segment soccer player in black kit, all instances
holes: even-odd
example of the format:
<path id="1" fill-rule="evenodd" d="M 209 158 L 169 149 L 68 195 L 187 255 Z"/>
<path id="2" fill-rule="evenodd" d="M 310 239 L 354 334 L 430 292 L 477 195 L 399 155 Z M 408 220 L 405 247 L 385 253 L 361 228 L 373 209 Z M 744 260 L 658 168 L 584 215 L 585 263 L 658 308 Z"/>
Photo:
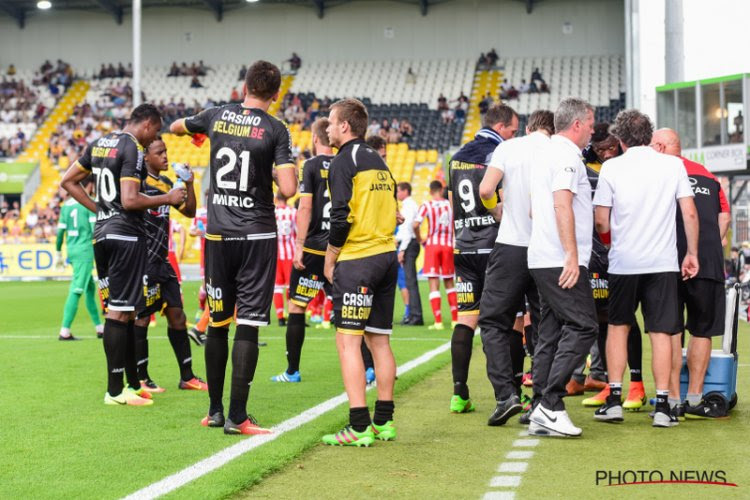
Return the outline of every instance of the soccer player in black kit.
<path id="1" fill-rule="evenodd" d="M 205 345 L 206 369 L 210 403 L 208 415 L 202 420 L 202 426 L 223 427 L 226 434 L 261 434 L 271 432 L 259 426 L 247 412 L 246 406 L 258 359 L 258 327 L 268 325 L 274 286 L 277 248 L 272 184 L 275 180 L 283 197 L 292 197 L 297 189 L 296 173 L 291 153 L 291 139 L 285 124 L 267 113 L 269 107 L 278 97 L 281 80 L 280 70 L 268 61 L 257 61 L 248 69 L 243 87 L 244 101 L 207 109 L 197 115 L 175 121 L 169 129 L 179 135 L 200 133 L 208 135 L 211 145 L 210 184 L 207 205 L 208 211 L 205 248 L 206 286 L 211 318 Z M 235 314 L 237 323 L 232 352 L 232 375 L 229 413 L 225 419 L 222 399 L 228 352 L 228 328 Z"/>
<path id="2" fill-rule="evenodd" d="M 143 215 L 144 210 L 165 205 L 181 205 L 186 198 L 185 188 L 176 188 L 157 196 L 148 196 L 141 192 L 141 183 L 147 174 L 144 164 L 144 148 L 149 146 L 162 126 L 161 113 L 152 104 L 144 104 L 135 108 L 123 130 L 111 133 L 90 143 L 81 157 L 67 170 L 61 185 L 80 203 L 97 215 L 94 237 L 94 251 L 100 288 L 107 311 L 103 337 L 108 373 L 108 388 L 104 398 L 105 404 L 143 406 L 152 404 L 149 394 L 140 387 L 136 366 L 134 332 L 135 313 L 144 301 L 143 284 L 145 280 L 147 254 Z M 92 201 L 79 183 L 92 172 L 96 177 L 96 198 Z M 127 378 L 127 388 L 123 384 L 123 371 Z"/>
<path id="3" fill-rule="evenodd" d="M 151 315 L 162 311 L 168 322 L 167 335 L 178 362 L 180 373 L 179 390 L 207 390 L 207 384 L 195 376 L 192 370 L 192 357 L 182 299 L 181 286 L 174 270 L 168 259 L 170 223 L 170 206 L 163 205 L 146 211 L 144 217 L 148 254 L 145 304 L 138 311 L 134 330 L 137 366 L 142 388 L 149 392 L 156 393 L 164 392 L 164 388 L 157 385 L 151 378 L 148 372 L 149 355 L 147 334 Z M 142 191 L 148 195 L 153 196 L 165 193 L 173 188 L 172 180 L 160 174 L 168 169 L 167 148 L 161 137 L 157 137 L 146 150 L 145 161 L 148 174 L 142 182 Z M 191 171 L 190 177 L 183 181 L 186 187 L 187 197 L 184 203 L 176 209 L 186 217 L 194 217 L 196 208 L 196 198 Z"/>
<path id="4" fill-rule="evenodd" d="M 326 130 L 329 124 L 327 118 L 320 118 L 311 125 L 314 156 L 305 162 L 300 173 L 300 198 L 296 218 L 297 238 L 295 244 L 295 252 L 289 286 L 289 314 L 286 328 L 286 348 L 288 365 L 286 371 L 270 379 L 275 382 L 301 382 L 299 369 L 301 352 L 305 336 L 305 311 L 308 305 L 322 289 L 330 296 L 330 286 L 323 275 L 325 255 L 329 237 L 331 204 L 328 188 L 328 174 L 333 155 Z"/>

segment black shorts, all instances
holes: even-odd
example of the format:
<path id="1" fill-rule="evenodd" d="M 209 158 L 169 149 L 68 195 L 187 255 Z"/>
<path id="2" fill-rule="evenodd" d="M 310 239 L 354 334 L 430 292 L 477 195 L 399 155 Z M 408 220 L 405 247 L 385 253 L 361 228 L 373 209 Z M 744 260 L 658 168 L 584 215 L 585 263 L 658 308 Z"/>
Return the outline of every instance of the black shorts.
<path id="1" fill-rule="evenodd" d="M 600 270 L 596 271 L 589 269 L 589 278 L 599 323 L 607 323 L 609 318 L 608 316 L 609 310 L 609 274 L 605 271 Z"/>
<path id="2" fill-rule="evenodd" d="M 148 263 L 147 268 L 146 281 L 144 285 L 145 299 L 142 310 L 138 311 L 137 316 L 139 318 L 149 317 L 152 314 L 160 312 L 165 308 L 183 308 L 181 287 L 174 270 L 168 261 L 161 263 Z"/>
<path id="3" fill-rule="evenodd" d="M 303 265 L 306 268 L 300 271 L 293 267 L 292 269 L 289 287 L 289 300 L 297 306 L 305 308 L 318 294 L 322 288 L 328 296 L 332 293 L 330 285 L 324 276 L 324 266 L 325 256 L 304 252 L 303 255 Z"/>
<path id="4" fill-rule="evenodd" d="M 479 311 L 480 301 L 484 287 L 485 275 L 489 258 L 489 252 L 480 254 L 455 254 L 454 257 L 456 282 L 455 287 L 457 294 L 458 316 L 478 315 Z"/>
<path id="5" fill-rule="evenodd" d="M 105 310 L 128 312 L 137 311 L 143 307 L 144 297 L 145 272 L 147 257 L 147 248 L 144 236 L 132 236 L 109 234 L 94 243 L 94 253 L 100 290 Z"/>
<path id="6" fill-rule="evenodd" d="M 658 273 L 634 275 L 625 275 L 609 274 L 609 323 L 615 325 L 632 325 L 636 323 L 635 313 L 640 302 L 644 320 L 644 324 L 646 332 L 654 332 L 676 334 L 682 332 L 682 323 L 679 312 L 679 273 L 675 272 Z"/>
<path id="7" fill-rule="evenodd" d="M 687 311 L 687 322 L 683 324 L 692 336 L 706 338 L 723 335 L 726 306 L 726 297 L 724 283 L 708 279 L 694 278 L 686 281 L 680 281 L 679 288 L 680 312 Z M 684 315 L 680 313 L 680 319 L 684 319 Z"/>
<path id="8" fill-rule="evenodd" d="M 364 332 L 378 334 L 392 334 L 395 293 L 397 284 L 398 266 L 396 251 L 358 259 L 340 261 L 335 265 L 333 285 L 333 302 L 337 332 L 361 336 Z"/>
<path id="9" fill-rule="evenodd" d="M 270 309 L 273 297 L 277 254 L 277 243 L 275 238 L 252 240 L 227 240 L 221 241 L 205 240 L 205 254 L 206 270 L 205 283 L 212 327 L 223 327 L 229 325 L 236 313 L 236 321 L 238 325 L 262 326 L 268 325 Z"/>

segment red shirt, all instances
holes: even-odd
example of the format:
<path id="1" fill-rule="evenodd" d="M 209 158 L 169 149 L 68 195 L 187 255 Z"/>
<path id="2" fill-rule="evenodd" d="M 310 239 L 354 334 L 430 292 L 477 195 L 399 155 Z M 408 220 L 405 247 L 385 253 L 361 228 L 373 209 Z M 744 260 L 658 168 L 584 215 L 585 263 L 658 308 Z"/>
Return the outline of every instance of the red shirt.
<path id="1" fill-rule="evenodd" d="M 428 219 L 428 236 L 425 242 L 426 245 L 432 245 L 453 247 L 454 241 L 453 216 L 451 204 L 449 200 L 431 200 L 421 204 L 414 222 L 420 222 L 426 218 Z"/>

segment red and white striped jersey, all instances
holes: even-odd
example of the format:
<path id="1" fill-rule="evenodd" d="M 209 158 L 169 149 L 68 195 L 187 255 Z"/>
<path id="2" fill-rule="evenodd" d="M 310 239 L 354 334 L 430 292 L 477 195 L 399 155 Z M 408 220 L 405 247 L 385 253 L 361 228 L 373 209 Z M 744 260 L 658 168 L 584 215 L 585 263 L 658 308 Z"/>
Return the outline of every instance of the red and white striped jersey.
<path id="1" fill-rule="evenodd" d="M 171 253 L 177 253 L 177 245 L 173 236 L 174 233 L 179 233 L 181 225 L 177 221 L 170 219 L 169 233 L 168 238 L 168 251 Z"/>
<path id="2" fill-rule="evenodd" d="M 425 242 L 426 245 L 432 245 L 453 247 L 454 243 L 454 233 L 452 208 L 448 199 L 442 200 L 430 200 L 422 204 L 419 209 L 414 222 L 420 222 L 426 218 L 428 219 L 428 236 Z"/>
<path id="3" fill-rule="evenodd" d="M 288 206 L 275 207 L 275 214 L 277 226 L 277 241 L 278 251 L 277 260 L 292 260 L 294 256 L 294 252 L 296 235 L 296 209 Z"/>
<path id="4" fill-rule="evenodd" d="M 205 231 L 207 224 L 207 209 L 204 205 L 204 207 L 197 208 L 196 213 L 191 225 L 191 230 L 199 229 L 203 232 L 203 236 L 200 237 L 200 272 L 203 277 L 205 273 Z"/>

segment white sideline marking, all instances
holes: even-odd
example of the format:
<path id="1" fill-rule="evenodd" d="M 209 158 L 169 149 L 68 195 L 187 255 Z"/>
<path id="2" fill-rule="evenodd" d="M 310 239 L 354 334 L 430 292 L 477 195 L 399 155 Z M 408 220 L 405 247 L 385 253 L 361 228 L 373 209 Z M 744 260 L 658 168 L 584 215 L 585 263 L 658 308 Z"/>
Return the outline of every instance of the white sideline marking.
<path id="1" fill-rule="evenodd" d="M 57 336 L 53 334 L 51 335 L 0 335 L 0 340 L 57 340 Z M 401 337 L 395 336 L 390 339 L 391 342 L 396 341 L 426 341 L 445 342 L 448 338 L 414 337 Z M 331 330 L 331 337 L 306 337 L 304 341 L 336 341 Z M 262 342 L 266 340 L 285 340 L 285 337 L 279 336 L 262 336 L 258 339 Z M 147 336 L 149 340 L 167 340 L 168 336 L 151 335 Z M 77 338 L 82 339 L 97 339 L 92 335 L 73 335 Z"/>
<path id="2" fill-rule="evenodd" d="M 510 451 L 506 456 L 507 459 L 530 459 L 534 456 L 534 452 L 532 451 Z"/>
<path id="3" fill-rule="evenodd" d="M 500 492 L 488 492 L 483 496 L 483 500 L 514 500 L 515 496 L 515 492 L 509 491 L 504 491 Z"/>
<path id="4" fill-rule="evenodd" d="M 493 477 L 490 482 L 490 487 L 519 487 L 521 480 L 521 476 L 517 475 L 503 475 Z"/>
<path id="5" fill-rule="evenodd" d="M 526 472 L 528 466 L 528 462 L 503 462 L 498 466 L 497 472 L 504 473 L 521 473 Z"/>
<path id="6" fill-rule="evenodd" d="M 523 430 L 519 432 L 518 436 L 522 437 L 526 437 L 529 436 L 528 432 L 527 430 Z"/>
<path id="7" fill-rule="evenodd" d="M 520 440 L 515 440 L 513 444 L 513 447 L 534 447 L 538 445 L 539 443 L 539 439 L 518 439 Z"/>
<path id="8" fill-rule="evenodd" d="M 242 440 L 182 470 L 129 495 L 124 499 L 154 499 L 171 492 L 221 467 L 236 458 L 280 437 L 284 434 L 310 422 L 347 401 L 346 393 L 342 393 L 307 410 L 271 428 L 273 434 L 260 435 Z M 401 375 L 427 362 L 450 349 L 450 341 L 398 367 L 397 374 Z"/>

